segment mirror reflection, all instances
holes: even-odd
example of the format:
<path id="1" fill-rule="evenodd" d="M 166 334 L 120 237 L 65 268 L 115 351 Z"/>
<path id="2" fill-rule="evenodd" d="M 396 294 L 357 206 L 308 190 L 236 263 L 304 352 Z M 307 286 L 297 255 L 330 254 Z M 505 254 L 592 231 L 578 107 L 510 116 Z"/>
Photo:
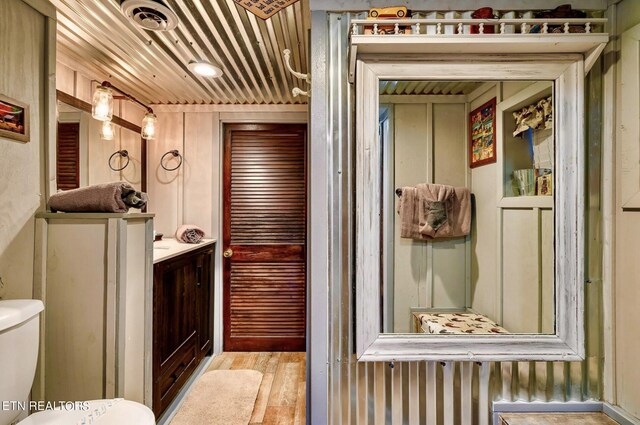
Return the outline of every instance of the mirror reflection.
<path id="1" fill-rule="evenodd" d="M 380 81 L 379 135 L 383 152 L 382 222 L 383 332 L 460 335 L 517 334 L 551 334 L 555 333 L 554 272 L 555 251 L 554 244 L 554 101 L 552 81 Z"/>
<path id="2" fill-rule="evenodd" d="M 104 122 L 93 119 L 90 112 L 81 110 L 64 102 L 58 101 L 57 164 L 57 181 L 59 190 L 67 190 L 91 185 L 116 181 L 125 181 L 136 187 L 142 187 L 142 146 L 140 133 L 131 130 L 109 122 L 110 126 L 105 129 Z M 114 153 L 127 150 L 127 157 Z"/>

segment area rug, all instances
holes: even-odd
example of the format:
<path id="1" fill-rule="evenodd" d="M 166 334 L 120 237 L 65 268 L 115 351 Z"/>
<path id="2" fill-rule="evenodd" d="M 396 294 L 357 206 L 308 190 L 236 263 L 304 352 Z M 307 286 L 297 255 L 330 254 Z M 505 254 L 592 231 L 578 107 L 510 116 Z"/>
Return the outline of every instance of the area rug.
<path id="1" fill-rule="evenodd" d="M 194 385 L 170 425 L 247 425 L 251 417 L 263 375 L 261 372 L 252 370 L 215 370 L 203 374 Z"/>

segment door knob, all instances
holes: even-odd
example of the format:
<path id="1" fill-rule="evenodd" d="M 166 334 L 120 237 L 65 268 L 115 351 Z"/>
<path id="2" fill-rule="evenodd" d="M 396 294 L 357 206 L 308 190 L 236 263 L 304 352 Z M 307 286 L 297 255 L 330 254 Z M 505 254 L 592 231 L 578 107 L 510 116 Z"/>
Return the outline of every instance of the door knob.
<path id="1" fill-rule="evenodd" d="M 226 258 L 228 258 L 232 257 L 233 253 L 232 249 L 228 248 L 223 252 L 223 256 Z"/>

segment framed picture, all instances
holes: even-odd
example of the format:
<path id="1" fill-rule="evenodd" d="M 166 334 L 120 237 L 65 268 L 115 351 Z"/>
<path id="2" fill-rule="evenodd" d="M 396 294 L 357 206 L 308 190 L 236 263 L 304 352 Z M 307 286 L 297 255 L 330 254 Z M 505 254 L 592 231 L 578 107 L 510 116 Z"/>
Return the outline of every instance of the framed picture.
<path id="1" fill-rule="evenodd" d="M 496 162 L 496 98 L 493 98 L 470 113 L 469 122 L 469 132 L 470 136 L 469 149 L 469 158 L 470 168 L 474 168 L 483 165 Z"/>
<path id="2" fill-rule="evenodd" d="M 0 95 L 0 138 L 7 138 L 23 142 L 30 142 L 29 121 L 29 106 L 16 100 Z"/>
<path id="3" fill-rule="evenodd" d="M 269 0 L 252 0 L 248 1 L 244 0 L 234 0 L 235 3 L 264 20 L 268 19 L 281 10 L 297 2 L 299 0 L 281 0 L 277 1 Z"/>

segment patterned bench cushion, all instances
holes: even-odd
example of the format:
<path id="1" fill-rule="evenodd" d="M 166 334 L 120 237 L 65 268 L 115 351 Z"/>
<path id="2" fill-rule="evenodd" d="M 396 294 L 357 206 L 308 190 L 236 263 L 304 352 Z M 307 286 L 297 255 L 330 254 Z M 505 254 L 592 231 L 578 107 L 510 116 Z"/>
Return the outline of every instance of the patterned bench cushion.
<path id="1" fill-rule="evenodd" d="M 423 332 L 431 334 L 503 334 L 509 332 L 487 317 L 483 315 L 472 313 L 414 313 L 418 319 Z"/>

